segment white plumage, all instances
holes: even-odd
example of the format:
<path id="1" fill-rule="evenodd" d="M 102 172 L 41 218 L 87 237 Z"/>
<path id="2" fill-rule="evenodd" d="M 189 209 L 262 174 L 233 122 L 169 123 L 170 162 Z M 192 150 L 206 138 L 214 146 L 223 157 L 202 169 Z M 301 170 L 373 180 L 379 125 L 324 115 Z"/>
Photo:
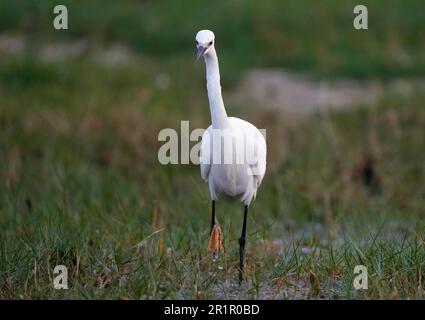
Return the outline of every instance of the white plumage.
<path id="1" fill-rule="evenodd" d="M 216 201 L 220 192 L 233 196 L 241 195 L 241 200 L 247 207 L 255 196 L 265 174 L 267 149 L 265 139 L 261 132 L 252 124 L 244 120 L 234 117 L 227 117 L 221 93 L 220 78 L 218 60 L 214 45 L 214 34 L 208 30 L 201 30 L 196 37 L 197 45 L 199 54 L 204 57 L 206 65 L 208 98 L 210 105 L 212 124 L 204 133 L 201 146 L 201 174 L 203 179 L 208 181 L 211 199 Z M 214 143 L 214 133 L 213 129 L 217 129 L 216 136 L 222 136 L 225 141 L 231 141 L 231 143 Z M 214 161 L 213 157 L 216 153 L 222 155 L 220 161 Z M 223 163 L 226 156 L 231 159 L 231 163 Z M 238 155 L 246 159 L 242 162 L 237 160 Z M 250 158 L 247 150 L 254 150 Z M 243 155 L 237 153 L 246 151 Z"/>
<path id="2" fill-rule="evenodd" d="M 231 144 L 222 143 L 221 145 L 214 145 L 213 140 L 214 140 L 213 125 L 208 128 L 204 134 L 201 146 L 201 175 L 204 180 L 208 182 L 211 198 L 213 200 L 218 200 L 218 194 L 222 192 L 231 196 L 241 196 L 241 200 L 244 204 L 249 206 L 252 199 L 255 199 L 256 194 L 264 176 L 266 165 L 266 143 L 264 138 L 260 131 L 250 123 L 244 120 L 233 117 L 228 117 L 226 126 L 223 131 L 222 135 L 224 140 L 232 137 Z M 246 161 L 243 163 L 237 163 L 237 152 L 243 152 L 246 150 L 253 150 L 255 163 L 251 164 Z M 214 162 L 213 156 L 217 153 L 221 155 L 219 163 Z M 228 153 L 232 153 L 229 157 L 231 163 L 226 163 L 224 160 Z M 237 143 L 244 143 L 243 147 L 238 148 Z"/>
<path id="3" fill-rule="evenodd" d="M 227 116 L 221 93 L 220 77 L 218 60 L 214 45 L 215 38 L 214 33 L 208 30 L 200 30 L 196 36 L 196 45 L 198 50 L 197 59 L 204 57 L 206 68 L 207 89 L 212 123 L 205 132 L 202 138 L 201 149 L 201 174 L 203 179 L 208 182 L 212 203 L 212 211 L 211 234 L 208 249 L 213 252 L 215 258 L 222 247 L 221 241 L 222 236 L 220 227 L 216 224 L 215 213 L 215 202 L 218 198 L 218 193 L 224 193 L 231 196 L 239 196 L 244 205 L 244 216 L 242 232 L 239 240 L 240 248 L 239 283 L 243 281 L 243 276 L 246 235 L 246 229 L 248 208 L 252 200 L 256 197 L 257 191 L 263 179 L 266 168 L 266 156 L 267 150 L 265 138 L 259 130 L 252 124 L 242 119 Z"/>

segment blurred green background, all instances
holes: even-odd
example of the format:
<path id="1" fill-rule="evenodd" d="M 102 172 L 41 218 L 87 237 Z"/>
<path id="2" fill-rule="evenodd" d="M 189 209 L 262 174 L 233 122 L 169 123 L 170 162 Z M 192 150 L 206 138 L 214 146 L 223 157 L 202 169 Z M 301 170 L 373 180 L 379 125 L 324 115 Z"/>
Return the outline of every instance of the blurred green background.
<path id="1" fill-rule="evenodd" d="M 425 51 L 423 1 L 418 0 L 400 1 L 365 1 L 369 12 L 370 29 L 366 32 L 359 32 L 352 27 L 354 5 L 361 4 L 354 1 L 324 0 L 320 4 L 309 1 L 269 1 L 259 4 L 253 1 L 206 2 L 186 1 L 178 6 L 172 1 L 87 1 L 83 4 L 72 0 L 60 2 L 69 9 L 70 28 L 65 32 L 58 32 L 52 28 L 52 8 L 58 3 L 54 1 L 19 0 L 15 1 L 3 1 L 0 5 L 1 16 L 0 30 L 25 34 L 29 41 L 36 43 L 41 40 L 59 40 L 64 41 L 83 37 L 92 43 L 106 44 L 117 41 L 127 45 L 141 55 L 148 57 L 162 64 L 178 59 L 183 59 L 193 53 L 193 39 L 195 31 L 202 28 L 213 29 L 219 38 L 217 45 L 223 57 L 225 80 L 236 78 L 243 70 L 252 66 L 266 66 L 313 70 L 328 74 L 340 74 L 367 77 L 373 76 L 420 75 L 425 71 Z"/>
<path id="2" fill-rule="evenodd" d="M 369 10 L 369 30 L 353 29 L 353 9 L 358 1 L 184 1 L 115 1 L 109 0 L 67 1 L 5 0 L 0 6 L 0 298 L 120 298 L 124 299 L 169 298 L 265 298 L 424 298 L 425 256 L 424 204 L 425 195 L 424 154 L 425 4 L 423 0 L 361 1 Z M 217 206 L 217 217 L 223 229 L 226 253 L 215 263 L 207 253 L 210 201 L 206 184 L 201 179 L 197 165 L 162 166 L 157 161 L 158 132 L 165 127 L 180 130 L 180 120 L 190 120 L 191 129 L 207 127 L 210 122 L 203 64 L 194 65 L 196 31 L 207 28 L 214 31 L 220 63 L 224 99 L 228 114 L 247 119 L 260 128 L 267 128 L 268 171 L 249 215 L 247 281 L 241 289 L 236 285 L 237 243 L 242 222 L 242 208 L 238 201 L 223 198 Z M 272 72 L 311 75 L 309 86 L 317 88 L 327 81 L 382 88 L 376 100 L 353 100 L 349 107 L 326 109 L 326 104 L 300 116 L 287 101 L 268 101 L 273 94 L 266 90 L 264 100 L 234 98 L 252 91 L 242 85 L 252 70 L 267 70 Z M 69 290 L 57 291 L 52 288 L 53 266 L 64 263 L 70 270 Z M 369 271 L 369 290 L 357 291 L 352 288 L 353 269 L 356 264 L 365 264 Z M 69 30 L 53 29 L 53 7 L 59 3 L 68 6 Z M 305 107 L 316 105 L 313 94 Z M 277 84 L 272 91 L 285 91 Z M 368 96 L 371 90 L 358 95 Z"/>

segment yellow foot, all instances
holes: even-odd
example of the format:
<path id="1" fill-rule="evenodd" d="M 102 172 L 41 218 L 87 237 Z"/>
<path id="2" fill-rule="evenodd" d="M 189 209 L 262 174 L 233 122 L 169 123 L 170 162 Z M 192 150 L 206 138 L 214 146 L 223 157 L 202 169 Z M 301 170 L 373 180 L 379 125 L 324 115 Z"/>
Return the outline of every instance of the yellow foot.
<path id="1" fill-rule="evenodd" d="M 211 234 L 208 245 L 208 252 L 212 252 L 213 253 L 213 257 L 215 260 L 218 256 L 218 253 L 225 250 L 223 250 L 222 241 L 222 232 L 220 226 L 216 224 L 213 228 L 211 232 Z"/>

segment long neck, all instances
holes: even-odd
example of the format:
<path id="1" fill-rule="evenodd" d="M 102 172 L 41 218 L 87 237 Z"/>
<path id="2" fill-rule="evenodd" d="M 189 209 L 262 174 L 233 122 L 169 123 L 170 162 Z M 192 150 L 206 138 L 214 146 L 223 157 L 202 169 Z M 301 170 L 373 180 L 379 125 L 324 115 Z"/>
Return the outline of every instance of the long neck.
<path id="1" fill-rule="evenodd" d="M 206 70 L 207 84 L 207 88 L 210 107 L 212 123 L 213 128 L 223 128 L 227 126 L 228 120 L 223 101 L 221 92 L 220 77 L 218 60 L 216 52 L 214 46 L 205 56 Z"/>

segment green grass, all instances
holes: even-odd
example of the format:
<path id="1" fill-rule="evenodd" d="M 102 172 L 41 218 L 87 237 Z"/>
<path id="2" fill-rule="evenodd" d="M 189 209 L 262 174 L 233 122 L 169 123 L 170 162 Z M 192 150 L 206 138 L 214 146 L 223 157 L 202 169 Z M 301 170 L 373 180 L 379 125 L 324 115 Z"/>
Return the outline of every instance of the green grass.
<path id="1" fill-rule="evenodd" d="M 403 98 L 391 95 L 376 107 L 319 115 L 292 122 L 271 112 L 251 106 L 228 106 L 229 115 L 243 115 L 259 127 L 267 128 L 269 154 L 268 171 L 258 195 L 250 210 L 248 225 L 247 281 L 240 289 L 237 285 L 238 239 L 242 221 L 242 207 L 237 200 L 224 198 L 217 204 L 217 216 L 224 233 L 225 254 L 215 263 L 207 253 L 210 202 L 206 184 L 201 180 L 198 167 L 192 165 L 162 166 L 157 161 L 157 133 L 164 127 L 179 128 L 180 120 L 191 119 L 191 127 L 206 127 L 210 121 L 201 66 L 184 73 L 184 66 L 193 66 L 192 59 L 188 58 L 165 68 L 171 79 L 170 89 L 163 91 L 153 85 L 152 78 L 164 70 L 164 66 L 143 59 L 132 66 L 112 69 L 86 61 L 72 61 L 50 64 L 31 59 L 20 60 L 8 59 L 0 62 L 0 83 L 2 103 L 0 116 L 0 298 L 130 298 L 134 299 L 195 298 L 424 298 L 423 284 L 425 264 L 423 207 L 425 198 L 424 149 L 423 129 L 425 125 L 424 95 Z M 358 264 L 367 265 L 369 273 L 369 289 L 360 293 L 352 289 L 353 269 Z M 53 269 L 58 263 L 69 267 L 69 290 L 57 291 L 52 288 Z M 370 158 L 374 179 L 365 183 Z"/>
<path id="2" fill-rule="evenodd" d="M 344 76 L 364 78 L 423 77 L 425 73 L 425 25 L 423 0 L 363 1 L 369 8 L 369 31 L 355 31 L 352 26 L 354 1 L 221 1 L 211 2 L 187 1 L 176 10 L 175 1 L 127 1 L 93 0 L 81 2 L 64 0 L 70 14 L 68 31 L 58 32 L 51 27 L 53 1 L 17 0 L 0 2 L 0 32 L 23 36 L 32 49 L 43 43 L 66 42 L 84 38 L 94 47 L 106 48 L 117 41 L 132 49 L 137 56 L 129 65 L 109 66 L 97 62 L 92 51 L 82 57 L 47 63 L 31 50 L 20 56 L 0 55 L 0 299 L 79 298 L 161 299 L 250 298 L 258 299 L 305 298 L 344 299 L 423 299 L 425 271 L 425 166 L 425 114 L 423 93 L 403 98 L 390 92 L 376 105 L 319 114 L 297 119 L 254 105 L 226 105 L 229 115 L 240 116 L 267 130 L 268 169 L 257 198 L 250 208 L 248 227 L 246 284 L 237 286 L 238 242 L 243 212 L 240 201 L 223 197 L 217 205 L 217 217 L 224 234 L 225 253 L 215 263 L 207 252 L 210 215 L 210 201 L 207 185 L 202 181 L 198 167 L 191 165 L 163 166 L 158 163 L 158 132 L 165 127 L 180 130 L 180 120 L 190 120 L 191 129 L 208 126 L 210 122 L 202 65 L 194 65 L 194 35 L 199 28 L 211 28 L 216 32 L 225 96 L 249 68 L 266 67 L 313 71 L 318 76 Z M 360 263 L 368 267 L 370 289 L 356 292 L 353 287 L 353 268 Z M 54 265 L 67 265 L 69 272 L 69 290 L 53 290 Z M 156 83 L 160 74 L 170 78 L 170 86 L 164 89 Z"/>

